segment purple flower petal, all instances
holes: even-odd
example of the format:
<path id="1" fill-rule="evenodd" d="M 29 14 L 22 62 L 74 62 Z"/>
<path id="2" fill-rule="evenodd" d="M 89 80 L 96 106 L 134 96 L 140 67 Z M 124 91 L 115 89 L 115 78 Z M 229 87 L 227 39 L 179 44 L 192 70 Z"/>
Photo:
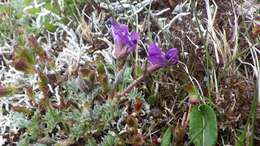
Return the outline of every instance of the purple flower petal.
<path id="1" fill-rule="evenodd" d="M 150 45 L 148 49 L 148 58 L 149 62 L 153 65 L 160 66 L 160 67 L 165 66 L 169 64 L 173 64 L 177 63 L 178 59 L 178 50 L 175 48 L 171 48 L 173 49 L 168 50 L 166 54 L 163 52 L 161 50 L 155 43 L 154 43 L 150 44 Z"/>
<path id="2" fill-rule="evenodd" d="M 139 40 L 139 34 L 136 32 L 132 32 L 130 35 L 130 40 L 128 44 L 129 48 L 128 50 L 129 52 L 133 52 L 136 47 L 137 44 Z"/>
<path id="3" fill-rule="evenodd" d="M 139 36 L 137 32 L 133 32 L 129 35 L 128 27 L 126 25 L 115 22 L 117 21 L 111 20 L 112 24 L 111 28 L 115 46 L 115 54 L 116 58 L 121 59 L 119 58 L 127 56 L 130 52 L 133 52 L 136 47 L 137 43 L 139 39 Z"/>
<path id="4" fill-rule="evenodd" d="M 148 50 L 148 54 L 151 55 L 156 55 L 160 54 L 161 55 L 162 54 L 161 49 L 155 44 L 157 43 L 151 43 L 149 46 Z"/>
<path id="5" fill-rule="evenodd" d="M 160 51 L 162 50 L 154 43 L 150 44 L 150 45 L 148 49 L 148 60 L 153 64 L 155 64 L 164 65 L 165 63 L 164 53 Z"/>
<path id="6" fill-rule="evenodd" d="M 123 24 L 119 24 L 115 22 L 116 23 L 112 24 L 111 30 L 112 28 L 112 35 L 114 39 L 115 42 L 118 42 L 122 44 L 127 44 L 129 41 L 128 34 L 128 30 L 127 26 Z"/>
<path id="7" fill-rule="evenodd" d="M 167 58 L 168 63 L 173 63 L 173 64 L 177 63 L 178 59 L 178 52 L 177 48 L 170 48 L 172 49 L 168 50 L 165 56 L 166 60 Z"/>
<path id="8" fill-rule="evenodd" d="M 132 43 L 136 45 L 139 39 L 139 34 L 136 32 L 132 32 L 130 36 L 130 41 L 131 39 Z"/>

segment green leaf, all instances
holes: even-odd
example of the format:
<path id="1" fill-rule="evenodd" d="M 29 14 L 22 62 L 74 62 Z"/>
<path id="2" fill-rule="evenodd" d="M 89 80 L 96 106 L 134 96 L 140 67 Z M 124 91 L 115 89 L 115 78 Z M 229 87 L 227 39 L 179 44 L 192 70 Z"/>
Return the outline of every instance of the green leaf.
<path id="1" fill-rule="evenodd" d="M 97 146 L 97 144 L 96 140 L 92 137 L 90 138 L 89 138 L 86 145 L 84 146 Z"/>
<path id="2" fill-rule="evenodd" d="M 53 24 L 47 21 L 45 21 L 43 25 L 44 25 L 44 28 L 51 32 L 54 32 L 55 31 L 57 27 Z"/>
<path id="3" fill-rule="evenodd" d="M 24 3 L 26 6 L 31 4 L 33 0 L 24 0 Z"/>
<path id="4" fill-rule="evenodd" d="M 31 8 L 27 10 L 28 13 L 32 15 L 36 15 L 40 13 L 42 11 L 38 8 Z"/>
<path id="5" fill-rule="evenodd" d="M 236 144 L 234 145 L 238 146 L 242 146 L 246 145 L 253 146 L 255 133 L 255 126 L 257 110 L 257 96 L 259 95 L 255 95 L 252 101 L 252 102 L 249 115 L 247 121 L 246 125 L 245 125 L 244 129 L 240 135 L 236 140 Z"/>
<path id="6" fill-rule="evenodd" d="M 190 118 L 190 127 L 189 132 L 191 139 L 191 140 L 195 145 L 196 146 L 215 146 L 217 138 L 217 125 L 216 116 L 214 111 L 210 106 L 206 105 L 193 106 Z"/>
<path id="7" fill-rule="evenodd" d="M 152 95 L 148 97 L 147 101 L 151 106 L 152 104 L 152 106 L 156 104 L 157 98 L 156 96 Z"/>
<path id="8" fill-rule="evenodd" d="M 119 139 L 116 135 L 114 136 L 110 134 L 109 134 L 105 136 L 104 135 L 103 140 L 100 145 L 105 146 L 115 146 L 119 141 Z"/>
<path id="9" fill-rule="evenodd" d="M 163 136 L 161 146 L 171 146 L 172 144 L 172 133 L 171 128 L 168 128 L 165 132 Z"/>
<path id="10" fill-rule="evenodd" d="M 135 74 L 137 77 L 142 75 L 143 74 L 143 70 L 141 66 L 137 66 L 135 70 Z"/>
<path id="11" fill-rule="evenodd" d="M 132 69 L 129 67 L 127 67 L 124 72 L 123 82 L 124 84 L 128 84 L 132 82 L 133 81 L 132 74 Z"/>
<path id="12" fill-rule="evenodd" d="M 50 108 L 49 107 L 47 113 L 44 117 L 44 121 L 45 120 L 47 124 L 47 128 L 48 132 L 50 132 L 51 134 L 52 131 L 56 126 L 59 122 L 62 122 L 62 116 L 60 112 L 54 109 Z"/>
<path id="13" fill-rule="evenodd" d="M 16 60 L 18 58 L 22 58 L 27 62 L 29 63 L 27 64 L 34 65 L 36 62 L 36 58 L 35 53 L 32 49 L 28 49 L 21 47 L 17 47 L 16 51 L 15 49 L 15 54 L 16 58 L 15 56 Z M 21 41 L 23 41 L 22 39 Z"/>
<path id="14" fill-rule="evenodd" d="M 11 118 L 12 122 L 13 120 L 13 125 L 16 127 L 21 128 L 25 128 L 29 126 L 31 121 L 27 119 L 27 117 L 22 113 L 14 112 Z"/>
<path id="15" fill-rule="evenodd" d="M 42 125 L 42 121 L 41 123 L 42 119 L 41 114 L 39 112 L 35 112 L 33 116 L 32 117 L 31 121 L 28 127 L 27 126 L 27 131 L 25 131 L 29 134 L 27 135 L 30 135 L 30 139 L 35 139 L 33 140 L 38 139 L 36 138 L 44 132 L 45 131 L 41 129 L 43 128 Z"/>
<path id="16" fill-rule="evenodd" d="M 148 32 L 147 35 L 148 40 L 152 42 L 153 38 L 152 36 L 153 36 L 152 32 Z"/>
<path id="17" fill-rule="evenodd" d="M 97 70 L 99 74 L 105 74 L 106 73 L 105 69 L 105 65 L 102 63 L 98 63 L 97 66 Z"/>
<path id="18" fill-rule="evenodd" d="M 194 98 L 199 98 L 197 99 L 202 98 L 203 98 L 200 94 L 198 89 L 197 88 L 197 87 L 192 84 L 188 84 L 184 89 L 185 90 L 188 92 L 189 96 L 192 96 Z"/>

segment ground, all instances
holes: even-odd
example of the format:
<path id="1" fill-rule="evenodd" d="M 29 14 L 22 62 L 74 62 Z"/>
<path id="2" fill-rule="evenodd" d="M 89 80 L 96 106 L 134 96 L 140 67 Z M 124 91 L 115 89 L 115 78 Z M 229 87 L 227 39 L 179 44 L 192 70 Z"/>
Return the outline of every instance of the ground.
<path id="1" fill-rule="evenodd" d="M 93 146 L 98 145 L 105 146 L 122 145 L 145 146 L 191 145 L 200 146 L 228 145 L 245 146 L 260 145 L 260 94 L 260 68 L 259 64 L 260 32 L 260 3 L 256 0 L 224 0 L 220 1 L 208 0 L 135 0 L 131 1 L 93 0 L 61 0 L 57 1 L 45 0 L 7 0 L 0 2 L 0 103 L 0 145 L 84 145 Z M 118 46 L 118 41 L 114 32 L 121 29 L 113 29 L 114 22 L 128 26 L 129 37 L 131 32 L 138 32 L 139 38 L 135 41 L 127 37 L 128 42 L 119 42 L 125 49 L 134 48 L 133 51 L 123 52 L 124 57 L 120 58 L 115 55 Z M 150 70 L 154 64 L 150 59 L 150 43 L 155 43 L 165 53 L 172 48 L 176 48 L 178 54 L 174 56 L 175 62 L 166 59 L 165 63 L 154 69 Z M 134 42 L 134 47 L 129 47 L 130 41 Z"/>

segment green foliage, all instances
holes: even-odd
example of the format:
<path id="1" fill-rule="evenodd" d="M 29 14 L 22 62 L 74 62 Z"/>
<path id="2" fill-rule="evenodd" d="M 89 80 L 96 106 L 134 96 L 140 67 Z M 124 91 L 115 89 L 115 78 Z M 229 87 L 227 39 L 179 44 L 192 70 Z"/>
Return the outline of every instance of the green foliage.
<path id="1" fill-rule="evenodd" d="M 63 116 L 62 118 L 61 112 L 58 111 L 51 108 L 48 108 L 47 114 L 44 116 L 43 120 L 46 121 L 47 125 L 47 131 L 51 133 L 54 128 L 55 128 L 58 123 L 63 121 Z"/>
<path id="2" fill-rule="evenodd" d="M 127 85 L 133 81 L 132 74 L 132 69 L 129 67 L 124 67 L 124 68 L 120 70 L 117 74 L 115 78 L 115 84 L 118 86 L 119 90 L 123 90 Z"/>
<path id="3" fill-rule="evenodd" d="M 161 146 L 171 146 L 172 144 L 172 137 L 173 137 L 171 128 L 170 127 L 168 128 L 167 129 L 164 134 L 162 140 Z"/>
<path id="4" fill-rule="evenodd" d="M 43 132 L 42 118 L 41 114 L 39 112 L 35 112 L 32 118 L 30 123 L 27 128 L 27 136 L 24 138 L 27 139 L 36 140 L 39 136 L 40 138 L 42 133 L 43 134 L 44 130 Z"/>
<path id="5" fill-rule="evenodd" d="M 134 90 L 130 92 L 127 97 L 128 99 L 134 101 L 139 98 L 140 99 L 144 98 L 143 97 L 143 95 L 139 92 L 136 90 Z"/>
<path id="6" fill-rule="evenodd" d="M 69 112 L 64 113 L 64 121 L 72 121 L 70 120 L 74 121 L 74 124 L 72 124 L 68 127 L 69 129 L 69 135 L 70 137 L 78 139 L 79 138 L 82 136 L 83 136 L 84 132 L 88 132 L 89 128 L 88 126 L 92 126 L 90 124 L 90 116 L 86 113 L 84 113 L 84 114 L 78 111 L 74 110 L 75 111 Z"/>
<path id="7" fill-rule="evenodd" d="M 243 145 L 253 146 L 254 140 L 255 126 L 257 110 L 257 96 L 254 96 L 253 101 L 251 105 L 250 113 L 248 117 L 247 122 L 244 128 L 244 129 L 241 134 L 240 134 L 236 140 L 236 144 L 234 145 L 239 146 L 245 146 Z M 259 94 L 258 92 L 257 94 Z"/>
<path id="8" fill-rule="evenodd" d="M 97 146 L 97 143 L 95 139 L 93 138 L 89 138 L 87 142 L 86 146 Z"/>
<path id="9" fill-rule="evenodd" d="M 90 130 L 91 123 L 89 121 L 85 120 L 80 122 L 79 123 L 74 125 L 71 127 L 70 128 L 70 136 L 73 138 L 79 139 L 80 137 L 84 135 L 85 132 L 89 132 Z"/>
<path id="10" fill-rule="evenodd" d="M 24 116 L 20 115 L 14 116 L 20 119 L 19 124 L 20 128 L 26 128 L 27 134 L 22 137 L 21 143 L 28 144 L 36 140 L 41 137 L 48 136 L 48 133 L 52 133 L 54 129 L 59 127 L 57 127 L 59 123 L 64 126 L 63 131 L 59 131 L 65 134 L 69 134 L 70 137 L 77 139 L 87 136 L 87 140 L 93 144 L 94 146 L 96 142 L 95 142 L 90 134 L 94 131 L 98 132 L 107 129 L 112 122 L 116 118 L 121 115 L 121 111 L 116 103 L 112 102 L 113 101 L 109 101 L 101 105 L 96 105 L 92 111 L 87 112 L 83 113 L 79 110 L 67 111 L 62 112 L 56 109 L 48 108 L 48 109 L 45 115 L 41 115 L 39 112 L 35 112 L 31 120 L 27 120 Z M 111 141 L 115 142 L 119 139 L 107 134 L 104 138 L 103 143 L 107 145 L 112 144 Z M 68 121 L 73 121 L 73 124 L 68 125 Z M 46 127 L 43 125 L 47 125 Z"/>
<path id="11" fill-rule="evenodd" d="M 51 32 L 55 32 L 55 31 L 57 27 L 52 23 L 51 23 L 47 20 L 43 22 L 43 25 L 45 29 Z"/>
<path id="12" fill-rule="evenodd" d="M 107 135 L 103 137 L 103 140 L 100 145 L 103 146 L 114 146 L 119 142 L 119 138 L 116 136 L 112 136 L 111 134 L 107 134 Z"/>
<path id="13" fill-rule="evenodd" d="M 123 82 L 124 84 L 128 84 L 132 82 L 133 81 L 132 74 L 132 68 L 128 67 L 127 67 L 124 72 L 123 78 Z"/>
<path id="14" fill-rule="evenodd" d="M 204 105 L 193 106 L 192 111 L 190 117 L 190 125 L 189 134 L 192 141 L 195 145 L 196 146 L 213 146 L 216 144 L 217 136 L 217 125 L 216 116 L 214 111 L 210 106 L 204 104 Z"/>
<path id="15" fill-rule="evenodd" d="M 17 29 L 20 28 L 37 36 L 43 30 L 47 30 L 53 32 L 57 29 L 57 23 L 65 23 L 69 20 L 66 19 L 71 17 L 69 16 L 74 16 L 77 12 L 77 7 L 83 6 L 87 2 L 84 0 L 65 0 L 63 5 L 57 2 L 53 2 L 50 0 L 45 1 L 43 0 L 35 0 L 39 5 L 34 5 L 34 1 L 28 0 L 14 0 L 10 2 L 10 3 L 0 7 L 0 13 L 5 14 L 3 18 L 1 15 L 0 23 L 1 37 L 3 33 L 6 36 L 11 35 L 13 32 L 17 34 Z M 65 15 L 67 17 L 61 17 Z"/>
<path id="16" fill-rule="evenodd" d="M 91 131 L 101 131 L 108 127 L 114 119 L 121 115 L 121 111 L 118 106 L 118 105 L 113 102 L 109 101 L 102 105 L 96 105 L 93 110 L 92 112 L 91 110 L 88 112 L 82 113 L 79 111 L 75 111 L 68 113 L 63 113 L 65 114 L 64 121 L 75 120 L 75 124 L 69 127 L 70 131 L 70 136 L 77 139 L 85 135 L 86 134 L 91 133 Z"/>
<path id="17" fill-rule="evenodd" d="M 116 102 L 111 101 L 107 101 L 104 105 L 100 106 L 95 106 L 93 113 L 93 116 L 99 120 L 99 121 L 104 123 L 106 125 L 113 121 L 116 117 L 120 116 L 122 111 L 119 109 L 118 104 L 114 103 Z"/>
<path id="18" fill-rule="evenodd" d="M 156 96 L 152 95 L 148 97 L 147 101 L 151 106 L 152 104 L 152 106 L 156 104 L 157 98 Z"/>
<path id="19" fill-rule="evenodd" d="M 64 0 L 65 5 L 65 9 L 64 11 L 66 15 L 70 15 L 74 13 L 75 13 L 76 9 L 79 7 L 81 7 L 89 1 L 87 0 Z"/>
<path id="20" fill-rule="evenodd" d="M 12 115 L 12 116 L 11 120 L 16 122 L 14 122 L 15 127 L 21 128 L 25 128 L 29 126 L 31 122 L 31 121 L 27 119 L 27 118 L 24 114 L 16 112 Z"/>

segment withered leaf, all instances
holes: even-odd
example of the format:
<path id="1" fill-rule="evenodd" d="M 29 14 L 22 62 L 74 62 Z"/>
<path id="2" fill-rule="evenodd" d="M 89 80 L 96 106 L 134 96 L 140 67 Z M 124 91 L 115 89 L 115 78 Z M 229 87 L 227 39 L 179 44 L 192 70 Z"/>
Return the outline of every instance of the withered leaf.
<path id="1" fill-rule="evenodd" d="M 23 113 L 30 116 L 31 115 L 33 114 L 33 111 L 30 109 L 24 106 L 20 106 L 16 105 L 18 106 L 12 106 L 12 109 L 17 112 Z"/>
<path id="2" fill-rule="evenodd" d="M 34 66 L 28 62 L 25 58 L 18 58 L 14 60 L 13 65 L 16 70 L 21 71 L 28 74 L 33 74 L 34 72 Z"/>
<path id="3" fill-rule="evenodd" d="M 9 96 L 13 94 L 13 93 L 17 91 L 17 88 L 10 86 L 5 86 L 7 87 L 0 85 L 0 97 Z"/>

